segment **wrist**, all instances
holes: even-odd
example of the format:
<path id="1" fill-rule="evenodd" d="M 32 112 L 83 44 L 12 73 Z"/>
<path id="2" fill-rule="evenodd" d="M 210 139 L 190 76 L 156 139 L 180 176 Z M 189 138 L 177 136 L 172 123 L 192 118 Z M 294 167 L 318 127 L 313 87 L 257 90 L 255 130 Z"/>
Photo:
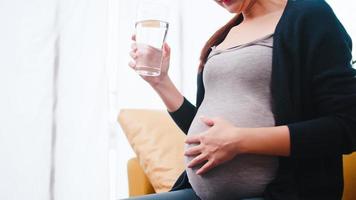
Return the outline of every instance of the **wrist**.
<path id="1" fill-rule="evenodd" d="M 160 81 L 155 84 L 150 84 L 153 88 L 161 98 L 165 104 L 169 112 L 173 112 L 179 109 L 179 108 L 182 104 L 184 102 L 184 98 L 182 95 L 175 86 L 174 84 L 168 76 L 163 76 L 165 77 L 161 77 Z"/>
<path id="2" fill-rule="evenodd" d="M 151 83 L 150 84 L 153 89 L 157 91 L 161 91 L 162 89 L 167 88 L 167 87 L 171 82 L 171 81 L 168 75 L 163 77 L 160 80 L 155 82 Z"/>
<path id="3" fill-rule="evenodd" d="M 235 132 L 237 136 L 235 142 L 234 146 L 236 147 L 236 151 L 237 155 L 240 154 L 245 154 L 249 153 L 248 143 L 249 139 L 250 135 L 251 136 L 248 130 L 248 128 L 245 128 L 235 127 Z"/>

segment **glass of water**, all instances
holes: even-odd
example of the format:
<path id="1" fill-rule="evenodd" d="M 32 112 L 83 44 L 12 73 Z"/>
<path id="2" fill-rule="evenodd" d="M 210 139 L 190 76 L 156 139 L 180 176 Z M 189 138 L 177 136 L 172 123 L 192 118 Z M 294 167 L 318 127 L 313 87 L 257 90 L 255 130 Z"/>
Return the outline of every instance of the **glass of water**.
<path id="1" fill-rule="evenodd" d="M 137 17 L 135 26 L 136 30 L 136 40 L 137 52 L 136 67 L 135 69 L 138 74 L 145 76 L 159 76 L 161 72 L 162 55 L 162 51 L 163 45 L 166 39 L 167 34 L 169 25 L 167 18 L 168 18 L 168 6 L 156 0 L 141 0 L 138 7 L 137 12 Z"/>

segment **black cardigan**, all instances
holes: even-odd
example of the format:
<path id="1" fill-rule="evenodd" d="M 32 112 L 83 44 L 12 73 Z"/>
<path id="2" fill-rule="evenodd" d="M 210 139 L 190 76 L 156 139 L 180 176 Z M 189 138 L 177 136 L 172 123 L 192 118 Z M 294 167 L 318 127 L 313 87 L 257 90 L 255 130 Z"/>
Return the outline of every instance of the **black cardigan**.
<path id="1" fill-rule="evenodd" d="M 289 126 L 291 147 L 290 157 L 279 157 L 279 168 L 275 180 L 267 186 L 264 196 L 267 199 L 281 200 L 308 199 L 312 200 L 319 199 L 341 199 L 343 188 L 343 174 L 342 155 L 356 151 L 356 72 L 351 63 L 352 57 L 351 53 L 352 45 L 351 39 L 327 3 L 320 0 L 289 0 L 274 33 L 271 82 L 272 110 L 275 118 L 276 126 L 285 125 Z M 203 72 L 198 73 L 196 108 L 185 99 L 181 107 L 173 113 L 169 113 L 178 126 L 186 133 L 204 97 Z M 190 187 L 185 171 L 178 179 L 171 191 Z"/>

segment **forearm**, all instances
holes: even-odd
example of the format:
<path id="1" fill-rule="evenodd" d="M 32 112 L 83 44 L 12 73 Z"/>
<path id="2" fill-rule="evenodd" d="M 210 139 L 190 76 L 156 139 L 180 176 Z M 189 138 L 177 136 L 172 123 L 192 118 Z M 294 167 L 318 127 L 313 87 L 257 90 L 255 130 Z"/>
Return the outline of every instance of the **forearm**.
<path id="1" fill-rule="evenodd" d="M 243 153 L 252 154 L 272 155 L 277 156 L 290 156 L 290 137 L 289 130 L 287 126 L 276 126 L 278 127 L 256 128 L 238 128 L 237 131 L 240 132 L 236 135 L 242 134 L 243 136 L 241 141 L 239 145 L 236 145 L 237 150 Z"/>
<path id="2" fill-rule="evenodd" d="M 164 80 L 160 82 L 160 84 L 152 86 L 153 88 L 158 94 L 159 95 L 166 106 L 168 111 L 171 112 L 173 112 L 179 109 L 180 106 L 182 105 L 184 98 L 183 96 L 178 90 L 168 76 L 164 79 Z"/>

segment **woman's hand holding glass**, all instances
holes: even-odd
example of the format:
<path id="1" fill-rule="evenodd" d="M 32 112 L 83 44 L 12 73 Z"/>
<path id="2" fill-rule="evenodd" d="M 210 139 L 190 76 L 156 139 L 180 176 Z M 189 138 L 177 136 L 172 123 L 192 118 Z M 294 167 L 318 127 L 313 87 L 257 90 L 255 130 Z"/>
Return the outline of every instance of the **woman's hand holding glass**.
<path id="1" fill-rule="evenodd" d="M 155 87 L 159 85 L 163 82 L 169 79 L 168 77 L 168 73 L 170 60 L 170 53 L 171 51 L 169 45 L 166 43 L 163 44 L 162 52 L 158 51 L 155 51 L 155 49 L 150 49 L 146 52 L 142 52 L 142 48 L 138 48 L 136 42 L 136 37 L 134 34 L 132 37 L 133 42 L 131 46 L 131 48 L 130 55 L 132 59 L 129 63 L 129 65 L 132 69 L 136 70 L 136 64 L 139 59 L 143 59 L 147 60 L 148 59 L 157 57 L 158 56 L 154 54 L 158 54 L 162 53 L 161 71 L 159 76 L 148 76 L 140 75 L 141 77 L 153 87 Z"/>

